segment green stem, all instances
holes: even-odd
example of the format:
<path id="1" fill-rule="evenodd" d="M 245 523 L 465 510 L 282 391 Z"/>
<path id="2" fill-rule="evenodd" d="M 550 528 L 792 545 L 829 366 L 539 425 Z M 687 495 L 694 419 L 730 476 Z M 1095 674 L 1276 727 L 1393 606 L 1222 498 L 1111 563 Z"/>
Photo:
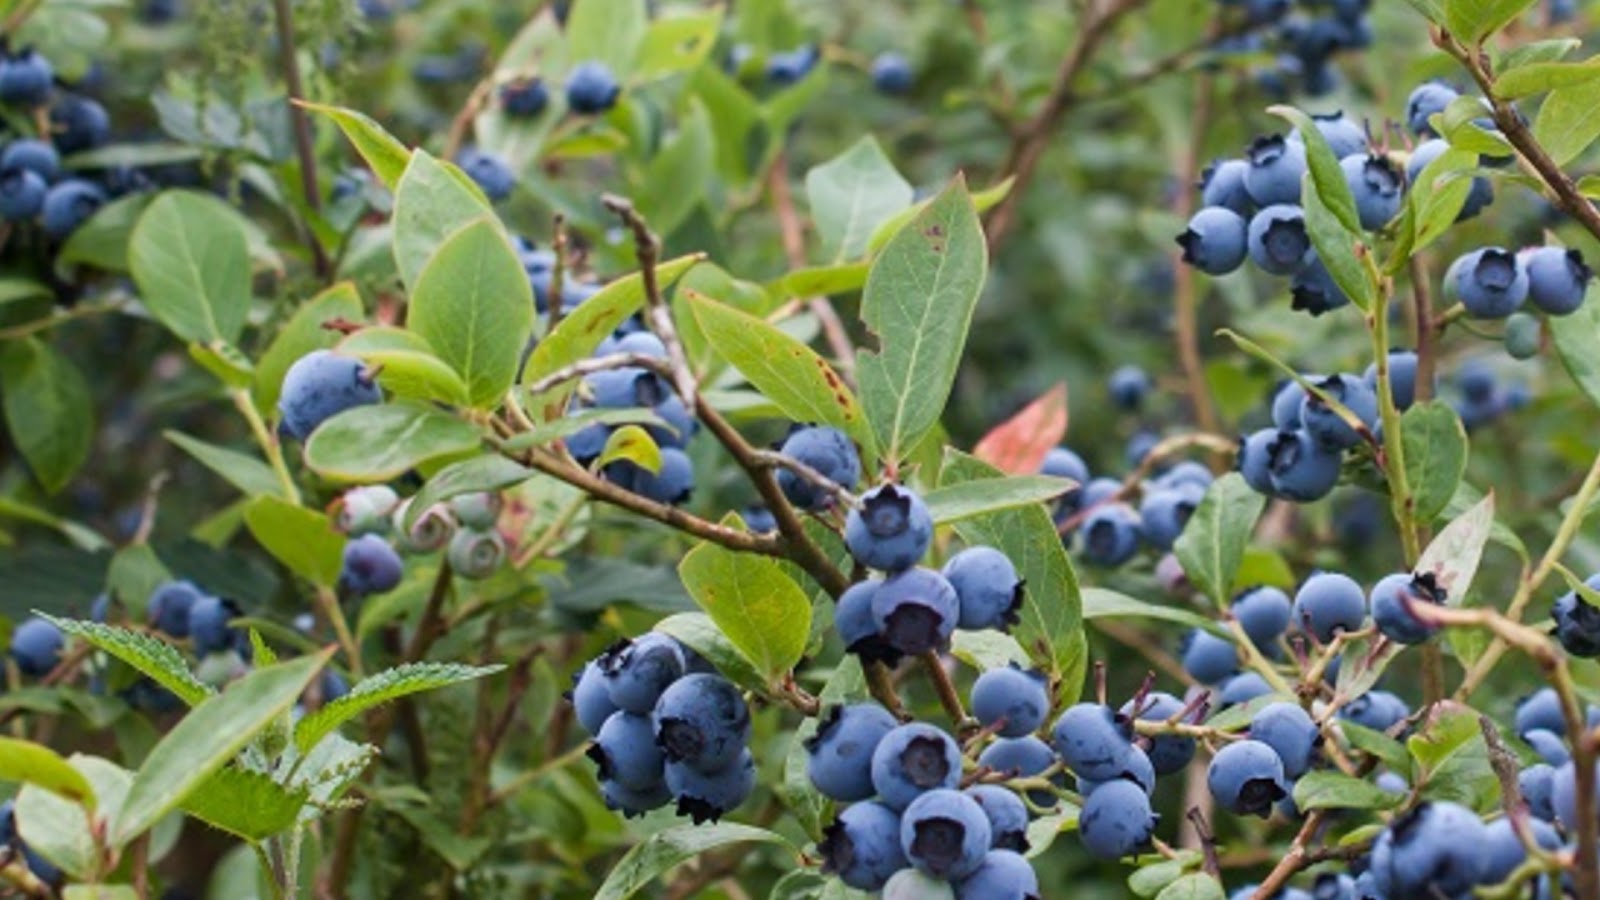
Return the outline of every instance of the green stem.
<path id="1" fill-rule="evenodd" d="M 363 672 L 358 645 L 351 631 L 338 598 L 333 591 L 325 587 L 317 587 L 316 598 L 318 604 L 334 629 L 337 639 L 347 659 L 352 675 L 358 680 L 363 677 Z"/>
<path id="2" fill-rule="evenodd" d="M 1229 615 L 1227 625 L 1234 638 L 1235 643 L 1247 666 L 1262 675 L 1275 692 L 1292 696 L 1296 692 L 1271 663 L 1262 655 L 1248 635 L 1239 621 Z"/>
<path id="3" fill-rule="evenodd" d="M 247 422 L 256 441 L 262 450 L 279 481 L 285 499 L 297 506 L 301 501 L 301 495 L 287 466 L 281 444 L 271 434 L 255 405 L 249 392 L 243 389 L 235 389 L 229 393 L 236 407 Z"/>

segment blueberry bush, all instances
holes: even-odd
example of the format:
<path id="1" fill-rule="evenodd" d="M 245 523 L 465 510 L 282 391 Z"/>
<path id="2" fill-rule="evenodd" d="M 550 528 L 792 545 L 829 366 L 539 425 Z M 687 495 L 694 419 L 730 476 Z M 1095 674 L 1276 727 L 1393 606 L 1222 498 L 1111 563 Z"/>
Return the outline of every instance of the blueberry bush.
<path id="1" fill-rule="evenodd" d="M 0 711 L 0 895 L 39 898 L 585 898 L 1345 900 L 1600 898 L 1600 313 L 1590 261 L 1600 254 L 1600 57 L 1588 55 L 1600 10 L 1581 0 L 1085 0 L 1071 4 L 645 0 L 0 0 L 0 635 L 8 649 Z"/>

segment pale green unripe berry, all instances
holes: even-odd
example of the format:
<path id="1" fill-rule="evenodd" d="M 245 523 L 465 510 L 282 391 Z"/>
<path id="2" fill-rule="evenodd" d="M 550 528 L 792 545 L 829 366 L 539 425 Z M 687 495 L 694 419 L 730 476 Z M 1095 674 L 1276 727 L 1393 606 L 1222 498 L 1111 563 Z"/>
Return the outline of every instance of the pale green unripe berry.
<path id="1" fill-rule="evenodd" d="M 471 580 L 486 578 L 499 569 L 506 555 L 505 542 L 497 530 L 479 531 L 464 528 L 456 532 L 450 541 L 447 557 L 452 570 L 461 577 Z"/>
<path id="2" fill-rule="evenodd" d="M 500 493 L 486 492 L 476 492 L 457 496 L 448 501 L 451 510 L 462 527 L 480 530 L 493 529 L 503 508 L 503 501 Z"/>
<path id="3" fill-rule="evenodd" d="M 445 547 L 456 529 L 456 524 L 445 505 L 437 504 L 424 511 L 409 530 L 404 527 L 404 518 L 411 502 L 409 498 L 396 507 L 392 515 L 395 547 L 404 553 L 421 554 L 433 552 Z"/>

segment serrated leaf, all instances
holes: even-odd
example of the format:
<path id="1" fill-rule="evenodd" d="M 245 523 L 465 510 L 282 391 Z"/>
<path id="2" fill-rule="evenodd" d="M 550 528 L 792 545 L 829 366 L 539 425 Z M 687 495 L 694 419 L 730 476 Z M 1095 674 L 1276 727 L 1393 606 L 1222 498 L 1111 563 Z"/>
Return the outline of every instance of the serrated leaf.
<path id="1" fill-rule="evenodd" d="M 1491 491 L 1481 501 L 1444 527 L 1423 552 L 1415 568 L 1416 573 L 1433 573 L 1439 587 L 1448 592 L 1447 606 L 1457 607 L 1461 605 L 1474 578 L 1493 524 L 1495 507 L 1494 495 Z"/>
<path id="2" fill-rule="evenodd" d="M 141 298 L 155 317 L 182 340 L 203 343 L 214 340 L 235 343 L 243 327 L 250 302 L 251 264 L 247 237 L 234 211 L 217 198 L 189 191 L 170 191 L 160 194 L 143 212 L 129 240 L 128 261 Z"/>
<path id="3" fill-rule="evenodd" d="M 629 850 L 614 867 L 595 895 L 594 900 L 626 900 L 663 873 L 683 862 L 702 853 L 733 844 L 755 842 L 789 846 L 787 839 L 771 831 L 730 822 L 704 825 L 676 825 L 656 832 Z"/>
<path id="4" fill-rule="evenodd" d="M 246 525 L 257 542 L 281 563 L 296 575 L 318 585 L 335 586 L 342 567 L 345 536 L 335 530 L 327 514 L 290 503 L 274 496 L 258 496 L 245 508 L 244 517 Z"/>
<path id="5" fill-rule="evenodd" d="M 534 472 L 507 458 L 496 454 L 488 454 L 449 465 L 433 474 L 408 503 L 403 527 L 411 529 L 422 513 L 439 503 L 460 495 L 481 492 L 497 492 L 513 486 L 531 477 Z"/>
<path id="6" fill-rule="evenodd" d="M 924 499 L 936 524 L 948 524 L 990 513 L 1042 504 L 1061 496 L 1078 485 L 1070 479 L 1041 475 L 1018 475 L 944 486 L 925 493 Z"/>
<path id="7" fill-rule="evenodd" d="M 390 191 L 396 190 L 409 161 L 412 152 L 374 120 L 360 112 L 346 108 L 303 101 L 295 101 L 304 108 L 333 120 L 373 171 Z"/>
<path id="8" fill-rule="evenodd" d="M 1457 703 L 1445 701 L 1433 709 L 1425 723 L 1406 742 L 1407 749 L 1417 763 L 1419 780 L 1426 781 L 1429 774 L 1438 772 L 1451 759 L 1464 750 L 1475 741 L 1481 744 L 1483 740 L 1478 713 Z"/>
<path id="9" fill-rule="evenodd" d="M 86 379 L 73 363 L 49 345 L 33 337 L 0 343 L 0 398 L 10 438 L 46 492 L 54 494 L 66 486 L 88 458 L 94 436 L 94 412 Z"/>
<path id="10" fill-rule="evenodd" d="M 81 638 L 100 650 L 113 656 L 155 681 L 190 706 L 197 705 L 215 693 L 213 689 L 194 678 L 187 661 L 176 647 L 149 635 L 124 628 L 88 621 L 59 618 L 39 613 L 68 635 Z"/>
<path id="11" fill-rule="evenodd" d="M 1420 521 L 1429 522 L 1442 511 L 1454 495 L 1466 468 L 1468 449 L 1466 434 L 1458 415 L 1447 403 L 1435 400 L 1416 404 L 1401 415 L 1401 431 L 1408 482 L 1416 515 Z"/>
<path id="12" fill-rule="evenodd" d="M 617 461 L 628 461 L 653 474 L 659 474 L 662 463 L 661 450 L 651 435 L 643 428 L 636 425 L 624 425 L 617 428 L 609 435 L 600 455 L 596 461 L 596 466 L 603 467 Z"/>
<path id="13" fill-rule="evenodd" d="M 1335 771 L 1313 771 L 1305 774 L 1294 784 L 1293 797 L 1297 808 L 1303 812 L 1316 809 L 1386 809 L 1394 807 L 1405 799 L 1404 795 L 1385 791 L 1370 781 Z"/>
<path id="14" fill-rule="evenodd" d="M 1213 481 L 1172 548 L 1188 578 L 1220 608 L 1227 606 L 1232 594 L 1233 583 L 1255 524 L 1265 506 L 1265 498 L 1251 488 L 1238 473 L 1229 473 Z"/>
<path id="15" fill-rule="evenodd" d="M 266 774 L 236 766 L 226 766 L 212 774 L 184 799 L 180 807 L 186 813 L 212 827 L 253 843 L 262 841 L 293 828 L 310 792 L 302 788 L 292 790 L 284 788 Z"/>
<path id="16" fill-rule="evenodd" d="M 731 642 L 769 683 L 789 672 L 802 657 L 809 632 L 812 610 L 806 594 L 775 560 L 762 556 L 732 551 L 710 543 L 700 543 L 684 557 L 678 569 L 685 588 Z"/>
<path id="17" fill-rule="evenodd" d="M 865 253 L 871 236 L 882 223 L 912 204 L 914 197 L 912 186 L 900 175 L 872 135 L 865 135 L 838 156 L 809 170 L 805 177 L 807 197 L 825 258 L 837 263 L 859 258 Z"/>
<path id="18" fill-rule="evenodd" d="M 470 422 L 430 407 L 404 402 L 355 407 L 338 414 L 318 426 L 305 446 L 306 464 L 324 478 L 340 482 L 373 483 L 388 481 L 424 463 L 470 454 L 479 448 L 482 436 Z"/>
<path id="19" fill-rule="evenodd" d="M 1161 620 L 1205 629 L 1219 636 L 1231 638 L 1229 633 L 1212 618 L 1181 607 L 1146 602 L 1110 589 L 1098 587 L 1086 587 L 1081 590 L 1084 619 L 1111 618 L 1141 618 Z"/>
<path id="20" fill-rule="evenodd" d="M 300 304 L 256 363 L 252 393 L 257 407 L 264 412 L 272 410 L 279 397 L 283 378 L 289 367 L 302 356 L 315 350 L 329 348 L 339 341 L 339 331 L 323 327 L 327 323 L 337 320 L 357 322 L 363 318 L 364 311 L 360 295 L 352 282 L 340 281 Z"/>
<path id="21" fill-rule="evenodd" d="M 248 454 L 211 444 L 174 430 L 166 430 L 162 434 L 167 440 L 186 452 L 207 468 L 247 495 L 276 494 L 280 489 L 277 477 L 266 463 Z"/>
<path id="22" fill-rule="evenodd" d="M 504 665 L 470 666 L 458 664 L 418 662 L 404 664 L 373 675 L 359 682 L 346 694 L 302 718 L 295 728 L 295 744 L 301 753 L 306 753 L 324 737 L 344 723 L 369 710 L 402 697 L 488 676 L 503 670 Z"/>

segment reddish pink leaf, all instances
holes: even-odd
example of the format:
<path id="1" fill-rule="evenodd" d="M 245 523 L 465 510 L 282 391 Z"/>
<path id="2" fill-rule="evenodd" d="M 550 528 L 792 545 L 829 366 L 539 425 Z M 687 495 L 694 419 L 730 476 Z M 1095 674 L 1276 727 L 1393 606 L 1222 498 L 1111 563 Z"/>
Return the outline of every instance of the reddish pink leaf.
<path id="1" fill-rule="evenodd" d="M 1009 419 L 993 429 L 980 440 L 974 450 L 974 455 L 1008 474 L 1031 474 L 1036 472 L 1049 450 L 1062 442 L 1068 429 L 1068 390 L 1065 382 L 1060 382 Z"/>

